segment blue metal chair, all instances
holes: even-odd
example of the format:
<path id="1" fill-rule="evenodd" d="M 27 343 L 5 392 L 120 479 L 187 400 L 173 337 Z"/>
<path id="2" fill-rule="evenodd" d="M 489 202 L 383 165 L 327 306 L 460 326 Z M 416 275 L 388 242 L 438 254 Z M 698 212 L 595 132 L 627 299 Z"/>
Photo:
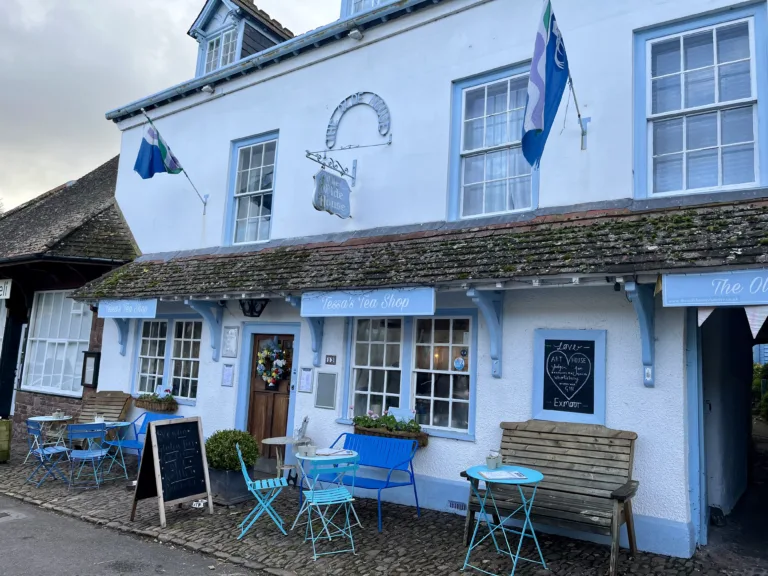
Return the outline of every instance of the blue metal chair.
<path id="1" fill-rule="evenodd" d="M 37 465 L 27 479 L 27 482 L 34 482 L 34 477 L 42 467 L 45 473 L 35 486 L 38 487 L 50 476 L 54 479 L 59 479 L 68 482 L 66 474 L 59 466 L 60 461 L 68 455 L 69 450 L 64 446 L 59 445 L 51 446 L 44 446 L 44 440 L 40 422 L 27 420 L 26 425 L 27 426 L 29 451 L 28 456 L 31 456 L 38 461 Z"/>
<path id="2" fill-rule="evenodd" d="M 144 448 L 144 440 L 139 437 L 146 436 L 149 423 L 154 421 L 165 420 L 180 418 L 180 416 L 148 412 L 144 412 L 137 417 L 131 424 L 131 428 L 133 432 L 134 439 L 125 438 L 112 440 L 106 442 L 107 446 L 117 448 L 119 452 L 123 467 L 125 470 L 125 464 L 122 453 L 126 450 L 136 450 L 138 454 L 138 460 L 141 461 L 143 446 Z M 140 427 L 138 424 L 139 420 L 142 421 Z"/>
<path id="3" fill-rule="evenodd" d="M 304 511 L 307 515 L 304 541 L 311 540 L 313 548 L 313 557 L 315 561 L 319 556 L 349 552 L 355 553 L 354 539 L 351 527 L 359 524 L 353 504 L 356 472 L 359 466 L 359 455 L 354 456 L 324 457 L 316 459 L 306 459 L 304 463 L 309 488 L 303 491 L 304 503 L 292 527 L 293 530 Z M 349 540 L 349 548 L 318 553 L 317 544 L 320 539 L 332 540 L 339 537 Z M 341 485 L 326 488 L 322 488 L 323 482 L 334 482 L 333 478 L 350 486 L 351 490 Z M 351 521 L 351 515 L 356 521 Z M 319 519 L 319 526 L 315 527 Z"/>
<path id="4" fill-rule="evenodd" d="M 284 535 L 287 535 L 283 524 L 283 520 L 273 508 L 272 503 L 287 484 L 287 480 L 283 477 L 255 481 L 251 479 L 240 449 L 239 444 L 236 444 L 237 452 L 243 474 L 248 490 L 257 499 L 257 504 L 239 526 L 242 530 L 237 540 L 242 539 L 259 517 L 265 512 L 267 513 Z"/>
<path id="5" fill-rule="evenodd" d="M 109 447 L 105 446 L 106 424 L 87 423 L 85 424 L 72 424 L 67 426 L 67 433 L 70 446 L 69 456 L 70 462 L 70 471 L 69 486 L 81 488 L 99 487 L 102 481 L 101 476 L 101 466 L 109 451 Z M 87 464 L 91 465 L 93 476 L 93 483 L 89 480 L 80 482 L 80 477 Z M 74 443 L 78 443 L 80 448 L 75 448 Z M 75 468 L 78 472 L 75 477 Z"/>

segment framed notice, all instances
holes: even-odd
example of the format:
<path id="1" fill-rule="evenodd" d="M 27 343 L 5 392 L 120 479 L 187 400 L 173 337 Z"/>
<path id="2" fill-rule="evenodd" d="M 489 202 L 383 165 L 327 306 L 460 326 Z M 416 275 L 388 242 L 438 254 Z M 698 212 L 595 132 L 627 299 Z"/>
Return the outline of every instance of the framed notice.
<path id="1" fill-rule="evenodd" d="M 533 415 L 534 419 L 605 425 L 606 358 L 606 332 L 599 330 L 550 330 L 538 329 L 534 335 L 534 358 Z"/>
<path id="2" fill-rule="evenodd" d="M 229 358 L 233 358 L 237 357 L 237 350 L 239 335 L 239 327 L 224 327 L 223 332 L 222 357 Z"/>

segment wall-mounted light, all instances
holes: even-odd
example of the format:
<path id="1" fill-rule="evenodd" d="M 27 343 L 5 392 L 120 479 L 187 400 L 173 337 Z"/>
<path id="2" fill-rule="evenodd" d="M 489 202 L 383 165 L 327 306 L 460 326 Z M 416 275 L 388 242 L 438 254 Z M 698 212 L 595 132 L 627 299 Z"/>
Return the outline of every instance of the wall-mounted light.
<path id="1" fill-rule="evenodd" d="M 100 361 L 100 352 L 93 352 L 83 351 L 84 356 L 81 380 L 81 387 L 97 388 L 98 382 L 98 376 Z"/>
<path id="2" fill-rule="evenodd" d="M 269 301 L 270 300 L 265 298 L 263 299 L 243 299 L 239 301 L 242 312 L 247 317 L 253 317 L 257 318 L 261 316 Z"/>
<path id="3" fill-rule="evenodd" d="M 215 90 L 214 86 L 210 84 L 209 84 L 202 87 L 201 90 L 203 92 L 211 95 L 214 94 Z"/>
<path id="4" fill-rule="evenodd" d="M 353 39 L 358 41 L 362 40 L 364 36 L 362 32 L 359 28 L 354 28 L 349 32 L 348 36 Z"/>

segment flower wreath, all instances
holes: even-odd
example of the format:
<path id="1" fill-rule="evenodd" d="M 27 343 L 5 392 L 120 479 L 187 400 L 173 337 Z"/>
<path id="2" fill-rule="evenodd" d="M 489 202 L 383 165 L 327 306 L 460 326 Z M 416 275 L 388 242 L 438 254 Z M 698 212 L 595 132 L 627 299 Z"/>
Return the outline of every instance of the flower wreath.
<path id="1" fill-rule="evenodd" d="M 257 373 L 261 376 L 264 381 L 271 385 L 275 384 L 281 380 L 286 363 L 284 350 L 277 346 L 268 346 L 259 352 L 258 359 Z"/>

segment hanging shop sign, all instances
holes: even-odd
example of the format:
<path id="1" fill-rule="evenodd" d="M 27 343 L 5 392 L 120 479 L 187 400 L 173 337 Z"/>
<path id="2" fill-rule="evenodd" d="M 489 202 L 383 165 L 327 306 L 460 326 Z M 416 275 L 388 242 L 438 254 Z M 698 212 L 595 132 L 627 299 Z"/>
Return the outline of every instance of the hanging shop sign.
<path id="1" fill-rule="evenodd" d="M 690 307 L 729 305 L 733 306 L 744 305 L 763 305 L 768 304 L 768 269 L 755 269 L 714 273 L 692 274 L 669 274 L 663 276 L 662 286 L 663 302 L 665 307 Z"/>
<path id="2" fill-rule="evenodd" d="M 98 318 L 112 318 L 123 319 L 128 318 L 151 319 L 156 317 L 157 309 L 157 299 L 148 299 L 144 300 L 103 300 L 99 302 L 98 313 Z"/>
<path id="3" fill-rule="evenodd" d="M 315 190 L 313 200 L 313 207 L 319 211 L 323 211 L 334 214 L 343 219 L 351 218 L 351 200 L 350 202 L 351 191 L 350 187 L 346 180 L 340 176 L 331 173 L 323 169 L 318 172 L 314 177 L 315 183 Z"/>
<path id="4" fill-rule="evenodd" d="M 397 289 L 357 290 L 325 292 L 309 292 L 302 295 L 301 308 L 301 317 L 346 317 L 363 316 L 376 317 L 399 316 L 433 316 L 435 311 L 435 288 L 404 288 Z"/>
<path id="5" fill-rule="evenodd" d="M 0 300 L 10 299 L 12 281 L 11 279 L 0 280 Z"/>
<path id="6" fill-rule="evenodd" d="M 337 106 L 332 115 L 327 128 L 326 137 L 326 144 L 329 149 L 335 148 L 339 125 L 345 113 L 350 109 L 359 105 L 366 105 L 371 107 L 376 113 L 378 117 L 378 131 L 381 136 L 385 136 L 389 134 L 391 123 L 391 118 L 389 109 L 386 103 L 381 97 L 374 93 L 370 92 L 358 92 L 346 98 Z"/>

